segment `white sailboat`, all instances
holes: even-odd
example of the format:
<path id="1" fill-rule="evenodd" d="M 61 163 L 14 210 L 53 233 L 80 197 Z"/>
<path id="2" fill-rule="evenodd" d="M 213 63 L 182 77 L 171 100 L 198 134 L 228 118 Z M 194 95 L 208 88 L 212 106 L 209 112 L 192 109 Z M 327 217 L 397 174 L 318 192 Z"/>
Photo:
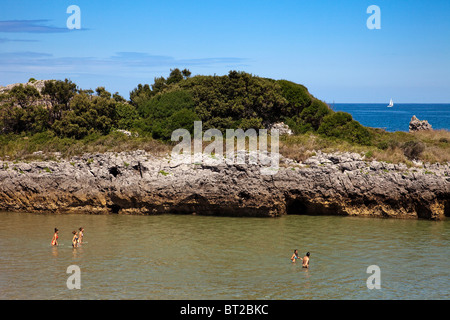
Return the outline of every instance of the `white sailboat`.
<path id="1" fill-rule="evenodd" d="M 386 107 L 393 107 L 394 105 L 393 101 L 394 100 L 390 99 L 390 102 L 388 106 Z"/>

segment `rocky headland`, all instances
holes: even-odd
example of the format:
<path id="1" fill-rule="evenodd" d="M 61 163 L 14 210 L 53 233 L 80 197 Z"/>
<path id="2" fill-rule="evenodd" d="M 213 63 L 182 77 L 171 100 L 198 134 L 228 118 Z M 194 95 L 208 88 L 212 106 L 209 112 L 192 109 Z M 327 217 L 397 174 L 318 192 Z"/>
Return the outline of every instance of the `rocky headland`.
<path id="1" fill-rule="evenodd" d="M 189 164 L 176 163 L 169 157 L 156 157 L 144 151 L 118 153 L 88 154 L 66 160 L 24 162 L 0 161 L 0 210 L 9 211 L 104 214 L 162 214 L 166 213 L 231 216 L 274 217 L 290 214 L 368 216 L 373 217 L 418 218 L 437 220 L 450 216 L 450 164 L 428 164 L 418 163 L 411 167 L 401 164 L 393 164 L 367 160 L 358 153 L 340 153 L 328 154 L 317 152 L 301 163 L 285 158 L 281 159 L 278 173 L 271 175 L 261 174 L 261 164 L 228 164 L 222 161 L 215 163 L 202 162 Z"/>

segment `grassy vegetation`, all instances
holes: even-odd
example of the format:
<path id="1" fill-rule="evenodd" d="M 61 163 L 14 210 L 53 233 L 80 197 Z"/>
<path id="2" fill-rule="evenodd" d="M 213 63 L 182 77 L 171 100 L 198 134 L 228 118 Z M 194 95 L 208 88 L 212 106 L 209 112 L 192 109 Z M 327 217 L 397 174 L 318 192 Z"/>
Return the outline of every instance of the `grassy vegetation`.
<path id="1" fill-rule="evenodd" d="M 306 133 L 280 137 L 279 151 L 284 156 L 299 161 L 305 160 L 319 150 L 323 152 L 355 152 L 366 156 L 366 160 L 374 160 L 412 165 L 412 159 L 433 163 L 443 163 L 450 162 L 450 132 L 445 130 L 438 130 L 430 132 L 426 131 L 414 133 L 400 132 L 389 133 L 379 129 L 371 129 L 375 141 L 370 145 L 363 145 L 336 138 L 325 137 L 316 133 Z M 91 134 L 80 140 L 55 136 L 52 132 L 43 132 L 31 136 L 23 135 L 0 135 L 0 160 L 20 160 L 24 161 L 41 160 L 56 160 L 55 153 L 59 153 L 61 158 L 67 159 L 73 156 L 79 156 L 86 153 L 120 152 L 125 151 L 144 150 L 157 156 L 169 154 L 176 143 L 156 140 L 149 136 L 139 137 L 131 137 L 119 132 L 113 132 L 107 135 Z M 408 158 L 405 149 L 411 142 L 423 144 L 423 150 L 419 149 L 420 153 Z M 203 148 L 207 146 L 211 142 L 203 142 Z M 43 153 L 32 154 L 41 150 Z M 225 142 L 222 150 L 226 150 Z"/>
<path id="2" fill-rule="evenodd" d="M 73 156 L 78 156 L 87 153 L 121 152 L 123 151 L 144 150 L 156 155 L 163 155 L 171 150 L 171 144 L 155 140 L 150 137 L 129 137 L 122 133 L 118 132 L 113 132 L 107 135 L 91 134 L 82 139 L 66 138 L 61 138 L 55 135 L 51 132 L 44 132 L 29 136 L 24 134 L 20 135 L 0 135 L 0 158 L 4 160 L 8 159 L 12 160 L 16 159 L 29 161 L 36 160 L 56 160 L 55 153 L 59 153 L 61 158 L 67 159 Z M 42 150 L 42 153 L 34 154 L 34 153 Z"/>
<path id="3" fill-rule="evenodd" d="M 372 143 L 368 145 L 359 144 L 336 138 L 331 138 L 312 133 L 283 137 L 280 142 L 280 152 L 285 156 L 296 160 L 301 161 L 311 156 L 312 152 L 319 150 L 323 152 L 355 152 L 365 155 L 368 160 L 375 160 L 393 163 L 404 163 L 408 165 L 412 165 L 412 160 L 418 160 L 431 163 L 443 163 L 450 162 L 450 132 L 445 130 L 425 131 L 413 133 L 403 132 L 387 132 L 381 129 L 368 128 L 371 132 L 373 139 Z M 422 147 L 411 149 L 411 145 L 417 145 Z"/>

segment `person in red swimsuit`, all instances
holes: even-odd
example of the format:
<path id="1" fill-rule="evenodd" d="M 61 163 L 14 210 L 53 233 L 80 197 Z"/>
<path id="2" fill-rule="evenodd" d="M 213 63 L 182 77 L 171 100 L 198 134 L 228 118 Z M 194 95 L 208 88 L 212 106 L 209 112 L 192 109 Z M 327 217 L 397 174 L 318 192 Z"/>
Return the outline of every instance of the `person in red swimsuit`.
<path id="1" fill-rule="evenodd" d="M 51 243 L 52 246 L 56 246 L 58 245 L 58 241 L 57 241 L 59 237 L 58 235 L 59 231 L 56 227 L 54 230 L 54 233 Z"/>

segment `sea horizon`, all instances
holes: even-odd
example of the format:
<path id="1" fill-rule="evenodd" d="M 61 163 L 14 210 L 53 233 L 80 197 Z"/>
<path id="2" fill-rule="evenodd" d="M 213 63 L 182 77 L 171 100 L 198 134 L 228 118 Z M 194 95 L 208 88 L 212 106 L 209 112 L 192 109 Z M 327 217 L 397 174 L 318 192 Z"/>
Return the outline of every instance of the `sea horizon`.
<path id="1" fill-rule="evenodd" d="M 394 103 L 394 106 L 390 108 L 387 107 L 388 103 L 327 103 L 335 111 L 341 111 L 350 113 L 355 120 L 368 127 L 381 128 L 389 132 L 402 131 L 406 132 L 409 131 L 409 122 L 414 115 L 420 120 L 427 120 L 432 126 L 433 130 L 450 130 L 450 103 Z"/>

